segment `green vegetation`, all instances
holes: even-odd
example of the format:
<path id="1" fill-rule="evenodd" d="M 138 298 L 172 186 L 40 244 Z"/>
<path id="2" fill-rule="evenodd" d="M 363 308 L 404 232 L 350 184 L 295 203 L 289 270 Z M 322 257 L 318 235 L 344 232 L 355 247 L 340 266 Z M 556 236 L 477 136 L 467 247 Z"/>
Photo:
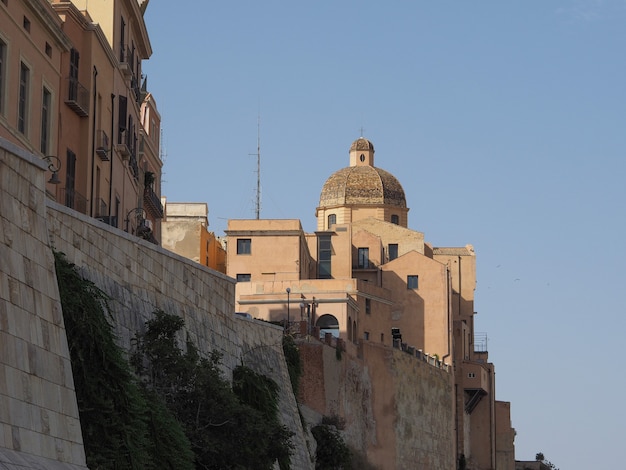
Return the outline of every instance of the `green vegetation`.
<path id="1" fill-rule="evenodd" d="M 556 466 L 556 465 L 549 461 L 545 459 L 544 453 L 540 452 L 538 453 L 537 453 L 535 457 L 536 461 L 540 461 L 541 462 L 545 465 L 552 470 L 559 470 Z"/>
<path id="2" fill-rule="evenodd" d="M 147 328 L 144 334 L 136 336 L 133 362 L 141 376 L 145 378 L 145 386 L 161 397 L 184 428 L 196 457 L 196 467 L 203 469 L 271 469 L 278 459 L 281 468 L 289 468 L 290 454 L 292 448 L 290 431 L 278 422 L 278 386 L 271 380 L 241 365 L 233 373 L 233 388 L 222 376 L 219 367 L 221 356 L 215 352 L 207 359 L 200 357 L 195 346 L 187 339 L 184 352 L 178 347 L 177 338 L 184 325 L 183 319 L 157 310 L 154 318 L 146 323 Z"/>
<path id="3" fill-rule="evenodd" d="M 346 470 L 351 468 L 351 453 L 337 429 L 333 426 L 324 424 L 320 424 L 312 428 L 311 431 L 317 443 L 316 460 L 316 469 L 321 470 Z"/>
<path id="4" fill-rule="evenodd" d="M 299 350 L 292 336 L 288 335 L 283 335 L 283 350 L 294 395 L 297 399 L 299 391 L 299 382 L 303 372 Z"/>
<path id="5" fill-rule="evenodd" d="M 62 254 L 55 253 L 56 270 L 71 360 L 87 464 L 92 469 L 178 469 L 193 468 L 189 446 L 180 427 L 158 399 L 140 386 L 136 380 L 122 350 L 116 345 L 110 318 L 107 296 L 91 282 L 82 278 L 74 265 L 70 264 Z"/>
<path id="6" fill-rule="evenodd" d="M 62 254 L 55 253 L 56 268 L 71 359 L 87 463 L 93 470 L 220 469 L 271 469 L 277 460 L 282 470 L 289 468 L 292 447 L 290 430 L 280 424 L 278 414 L 278 387 L 275 382 L 243 366 L 235 369 L 233 386 L 221 375 L 219 354 L 213 353 L 209 359 L 201 358 L 195 346 L 188 340 L 183 352 L 176 342 L 184 325 L 184 320 L 157 310 L 154 318 L 146 323 L 146 332 L 135 336 L 133 355 L 130 364 L 114 337 L 107 296 L 91 282 L 82 278 L 74 265 L 70 264 Z"/>

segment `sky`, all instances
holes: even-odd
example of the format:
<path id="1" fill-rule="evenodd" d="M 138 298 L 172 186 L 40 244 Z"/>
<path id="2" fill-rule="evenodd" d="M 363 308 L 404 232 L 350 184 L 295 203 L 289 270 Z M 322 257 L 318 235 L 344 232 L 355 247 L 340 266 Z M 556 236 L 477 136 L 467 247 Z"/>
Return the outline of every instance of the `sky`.
<path id="1" fill-rule="evenodd" d="M 394 174 L 404 186 L 409 209 L 409 227 L 422 232 L 433 247 L 473 245 L 477 256 L 476 331 L 487 334 L 489 357 L 496 367 L 496 400 L 510 401 L 517 460 L 533 460 L 538 451 L 562 470 L 623 468 L 626 373 L 620 364 L 625 329 L 626 251 L 620 246 L 626 229 L 626 128 L 626 0 L 428 1 L 366 0 L 173 2 L 150 1 L 145 17 L 154 54 L 142 66 L 162 117 L 164 170 L 162 192 L 169 202 L 207 202 L 211 230 L 222 236 L 229 219 L 256 218 L 257 158 L 260 154 L 261 218 L 300 219 L 306 232 L 316 230 L 315 212 L 323 184 L 333 172 L 349 165 L 348 147 L 363 134 L 376 148 L 375 165 Z"/>

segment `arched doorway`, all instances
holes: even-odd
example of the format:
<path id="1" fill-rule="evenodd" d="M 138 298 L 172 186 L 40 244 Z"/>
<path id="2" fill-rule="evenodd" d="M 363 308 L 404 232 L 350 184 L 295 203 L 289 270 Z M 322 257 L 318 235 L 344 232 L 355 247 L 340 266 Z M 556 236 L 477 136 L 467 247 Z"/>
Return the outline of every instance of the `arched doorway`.
<path id="1" fill-rule="evenodd" d="M 316 322 L 316 326 L 320 328 L 320 337 L 324 338 L 326 333 L 331 333 L 335 338 L 339 338 L 339 324 L 337 319 L 334 315 L 330 314 L 325 314 L 320 316 Z"/>

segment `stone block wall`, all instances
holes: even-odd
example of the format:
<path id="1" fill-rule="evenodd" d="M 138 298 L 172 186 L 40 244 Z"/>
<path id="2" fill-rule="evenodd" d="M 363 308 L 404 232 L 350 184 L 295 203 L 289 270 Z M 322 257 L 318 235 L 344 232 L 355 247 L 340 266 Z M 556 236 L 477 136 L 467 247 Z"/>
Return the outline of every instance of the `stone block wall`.
<path id="1" fill-rule="evenodd" d="M 145 324 L 157 309 L 182 317 L 185 321 L 185 333 L 204 355 L 216 350 L 222 354 L 222 368 L 227 378 L 231 379 L 233 368 L 242 363 L 276 381 L 280 388 L 280 408 L 283 422 L 294 434 L 295 447 L 292 462 L 294 468 L 307 469 L 312 467 L 289 378 L 282 349 L 282 329 L 268 323 L 235 316 L 235 280 L 183 257 L 48 200 L 48 223 L 51 245 L 79 268 L 82 275 L 93 282 L 112 298 L 110 304 L 120 345 L 129 351 L 131 347 L 132 339 L 136 333 L 145 329 Z"/>
<path id="2" fill-rule="evenodd" d="M 185 319 L 186 333 L 203 354 L 216 350 L 222 353 L 222 364 L 225 377 L 230 378 L 235 367 L 242 363 L 275 380 L 280 388 L 280 406 L 282 421 L 294 434 L 293 468 L 310 469 L 314 467 L 309 454 L 282 351 L 282 329 L 267 323 L 234 316 L 234 280 L 226 276 L 48 200 L 45 193 L 46 164 L 39 159 L 0 138 L 0 467 L 4 470 L 44 469 L 49 470 L 85 470 L 85 458 L 68 348 L 54 266 L 53 249 L 65 253 L 67 259 L 111 298 L 110 304 L 119 343 L 128 351 L 135 333 L 144 330 L 146 322 L 157 308 Z"/>
<path id="3" fill-rule="evenodd" d="M 31 468 L 68 470 L 85 468 L 85 458 L 69 354 L 54 267 L 53 255 L 49 248 L 46 215 L 44 175 L 47 166 L 44 162 L 0 138 L 0 468 L 12 470 Z"/>
<path id="4" fill-rule="evenodd" d="M 434 470 L 452 470 L 456 468 L 453 430 L 454 426 L 452 372 L 432 365 L 414 355 L 378 344 L 364 341 L 359 344 L 356 355 L 351 353 L 350 347 L 338 357 L 333 347 L 317 342 L 301 342 L 299 346 L 304 362 L 304 375 L 301 382 L 300 400 L 309 412 L 307 416 L 315 424 L 324 416 L 338 415 L 345 419 L 344 439 L 354 448 L 364 453 L 371 463 L 384 470 L 414 468 Z"/>

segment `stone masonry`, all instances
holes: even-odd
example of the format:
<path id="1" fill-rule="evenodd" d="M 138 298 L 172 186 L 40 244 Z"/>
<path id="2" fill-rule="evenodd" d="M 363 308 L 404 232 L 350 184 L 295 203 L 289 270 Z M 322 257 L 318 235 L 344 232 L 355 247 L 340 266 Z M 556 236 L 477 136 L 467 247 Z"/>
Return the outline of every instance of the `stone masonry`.
<path id="1" fill-rule="evenodd" d="M 44 172 L 47 166 L 40 160 L 0 138 L 0 469 L 15 470 L 28 468 L 70 470 L 85 468 L 85 458 L 71 367 L 54 267 L 53 255 L 49 248 L 46 215 Z"/>
<path id="2" fill-rule="evenodd" d="M 222 355 L 223 372 L 230 379 L 234 367 L 242 363 L 275 380 L 280 388 L 280 406 L 282 422 L 294 432 L 292 466 L 299 469 L 313 469 L 282 351 L 282 329 L 266 323 L 234 316 L 234 280 L 152 244 L 47 200 L 45 194 L 45 163 L 0 138 L 0 470 L 40 469 L 69 470 L 86 468 L 78 413 L 51 248 L 61 252 L 89 279 L 111 297 L 111 307 L 120 344 L 128 351 L 135 333 L 144 329 L 145 323 L 157 308 L 185 319 L 186 333 L 203 354 L 217 349 Z"/>

